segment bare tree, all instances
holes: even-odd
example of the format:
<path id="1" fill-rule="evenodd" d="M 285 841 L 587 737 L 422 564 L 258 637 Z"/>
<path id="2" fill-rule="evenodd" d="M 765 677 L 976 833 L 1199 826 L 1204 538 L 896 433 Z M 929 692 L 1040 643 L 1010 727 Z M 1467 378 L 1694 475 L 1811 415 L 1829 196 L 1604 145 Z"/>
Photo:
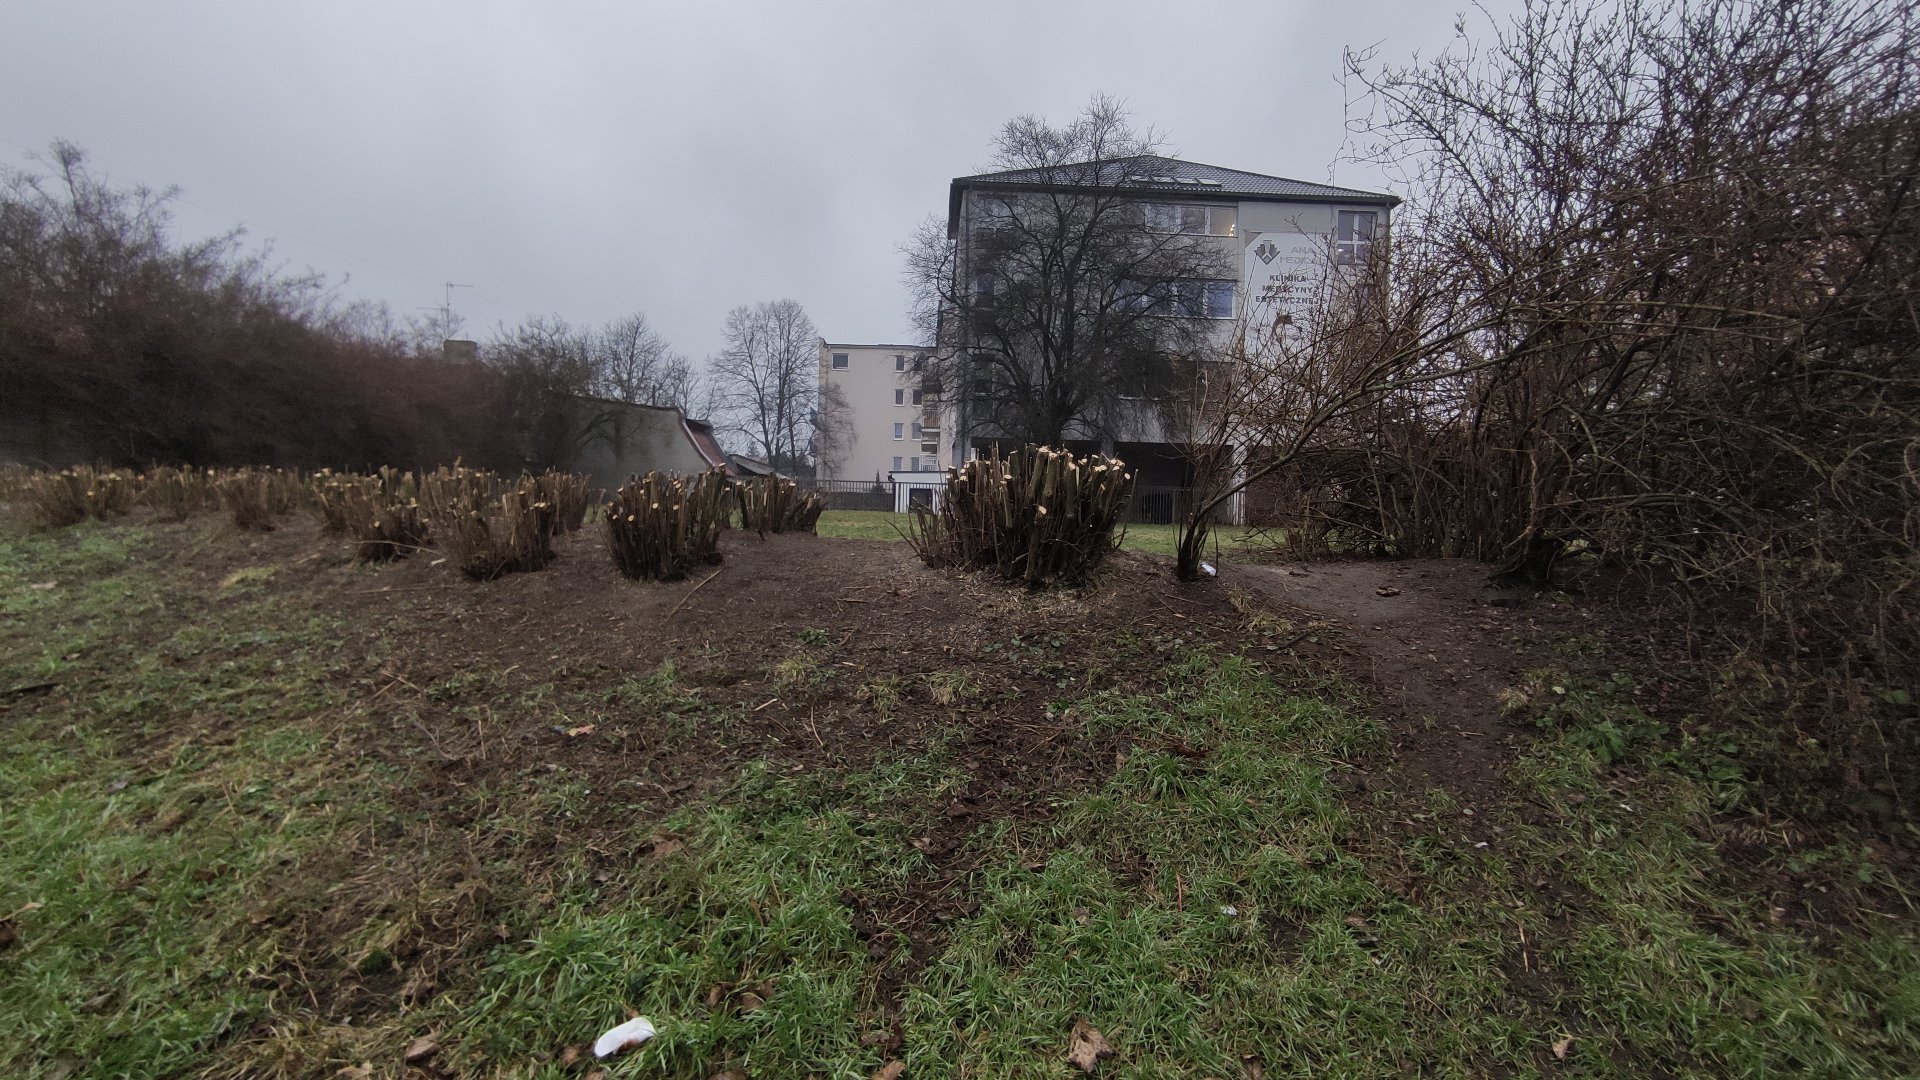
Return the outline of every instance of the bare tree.
<path id="1" fill-rule="evenodd" d="M 838 477 L 842 465 L 856 443 L 858 437 L 852 422 L 851 406 L 841 385 L 827 384 L 820 387 L 814 430 L 813 452 L 819 472 L 831 472 Z"/>
<path id="2" fill-rule="evenodd" d="M 673 350 L 668 341 L 650 326 L 644 314 L 637 312 L 606 324 L 592 336 L 591 353 L 595 369 L 593 386 L 596 393 L 612 399 L 637 404 L 674 406 L 686 411 L 695 403 L 695 374 L 687 357 Z"/>
<path id="3" fill-rule="evenodd" d="M 1209 308 L 1230 297 L 1236 267 L 1217 239 L 1154 220 L 1150 178 L 1165 171 L 1156 135 L 1133 127 L 1125 109 L 1112 98 L 1096 97 L 1073 123 L 1056 127 L 1033 115 L 1013 119 L 997 135 L 991 165 L 996 174 L 973 186 L 954 221 L 928 220 L 907 250 L 907 279 L 924 339 L 938 343 L 928 372 L 954 408 L 959 434 L 1057 445 L 1069 437 L 1098 438 L 1140 418 L 1140 400 L 1164 401 L 1181 381 L 1178 361 L 1211 348 Z"/>
<path id="4" fill-rule="evenodd" d="M 568 466 L 599 429 L 599 416 L 591 415 L 581 399 L 594 387 L 596 372 L 593 335 L 556 316 L 532 316 L 513 328 L 501 327 L 482 350 L 482 359 L 506 379 L 512 429 L 520 440 L 525 466 Z"/>
<path id="5" fill-rule="evenodd" d="M 708 362 L 717 395 L 736 426 L 775 467 L 791 469 L 799 467 L 807 460 L 809 436 L 818 400 L 818 332 L 798 301 L 784 299 L 735 308 L 727 315 L 724 349 Z"/>

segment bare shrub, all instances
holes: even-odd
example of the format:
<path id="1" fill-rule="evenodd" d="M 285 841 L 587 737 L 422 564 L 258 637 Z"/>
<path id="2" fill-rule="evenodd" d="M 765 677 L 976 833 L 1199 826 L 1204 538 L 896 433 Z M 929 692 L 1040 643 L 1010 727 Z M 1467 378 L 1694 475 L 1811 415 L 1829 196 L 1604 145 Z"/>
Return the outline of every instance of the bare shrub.
<path id="1" fill-rule="evenodd" d="M 346 501 L 345 512 L 348 533 L 356 539 L 355 554 L 360 561 L 379 562 L 403 558 L 426 547 L 431 540 L 430 529 L 417 501 L 409 499 L 403 502 L 391 500 L 376 493 L 363 490 L 352 494 Z"/>
<path id="2" fill-rule="evenodd" d="M 554 506 L 555 529 L 565 532 L 577 532 L 582 528 L 587 510 L 596 495 L 590 481 L 586 476 L 559 470 L 549 470 L 534 478 L 541 499 Z"/>
<path id="3" fill-rule="evenodd" d="M 1119 520 L 1132 491 L 1132 477 L 1118 460 L 1096 456 L 1078 458 L 1064 450 L 1030 445 L 1001 458 L 997 451 L 951 472 L 937 509 L 915 506 L 908 538 L 917 554 L 930 566 L 993 571 L 1001 577 L 1033 587 L 1084 582 L 1119 543 Z"/>
<path id="4" fill-rule="evenodd" d="M 475 580 L 491 580 L 509 573 L 538 571 L 553 560 L 554 506 L 540 498 L 537 484 L 529 477 L 509 487 L 491 473 L 458 468 L 439 470 L 420 479 L 421 502 L 427 508 L 427 522 L 439 547 L 463 574 Z"/>
<path id="5" fill-rule="evenodd" d="M 88 467 L 77 467 L 54 472 L 41 472 L 28 475 L 24 481 L 25 497 L 36 523 L 44 527 L 60 527 L 75 524 L 88 518 L 103 519 L 122 516 L 129 512 L 135 502 L 136 480 L 132 473 Z"/>
<path id="6" fill-rule="evenodd" d="M 250 531 L 272 531 L 276 521 L 309 501 L 310 491 L 304 478 L 298 473 L 280 469 L 249 468 L 225 471 L 214 476 L 213 486 L 220 503 L 228 512 L 236 527 Z"/>
<path id="7" fill-rule="evenodd" d="M 720 563 L 719 537 L 731 512 L 724 471 L 715 469 L 684 480 L 654 471 L 621 487 L 603 510 L 608 549 L 617 569 L 630 579 L 670 581 L 684 578 L 694 565 Z"/>
<path id="8" fill-rule="evenodd" d="M 313 478 L 311 503 L 326 532 L 348 534 L 355 540 L 355 555 L 361 561 L 378 562 L 403 558 L 429 545 L 431 538 L 430 528 L 417 500 L 418 485 L 412 473 L 385 466 L 370 476 L 338 475 L 326 470 Z"/>
<path id="9" fill-rule="evenodd" d="M 1555 0 L 1530 6 L 1463 51 L 1407 68 L 1352 57 L 1366 151 L 1410 178 L 1411 196 L 1394 223 L 1392 263 L 1355 276 L 1307 329 L 1246 338 L 1250 368 L 1235 445 L 1246 455 L 1233 484 L 1266 504 L 1277 540 L 1298 553 L 1366 551 L 1488 559 L 1506 581 L 1544 584 L 1569 550 L 1624 568 L 1723 656 L 1744 653 L 1772 675 L 1782 722 L 1818 739 L 1842 780 L 1891 788 L 1920 751 L 1920 560 L 1920 318 L 1911 300 L 1920 283 L 1920 25 L 1907 5 L 1883 0 L 1681 4 Z"/>
<path id="10" fill-rule="evenodd" d="M 826 508 L 825 496 L 817 492 L 802 492 L 794 481 L 775 477 L 741 479 L 734 482 L 733 488 L 740 510 L 743 529 L 751 529 L 761 534 L 789 532 L 815 532 L 819 516 Z"/>
<path id="11" fill-rule="evenodd" d="M 139 500 L 163 520 L 180 521 L 211 506 L 215 502 L 210 474 L 197 469 L 162 466 L 150 470 L 142 477 L 139 486 Z"/>

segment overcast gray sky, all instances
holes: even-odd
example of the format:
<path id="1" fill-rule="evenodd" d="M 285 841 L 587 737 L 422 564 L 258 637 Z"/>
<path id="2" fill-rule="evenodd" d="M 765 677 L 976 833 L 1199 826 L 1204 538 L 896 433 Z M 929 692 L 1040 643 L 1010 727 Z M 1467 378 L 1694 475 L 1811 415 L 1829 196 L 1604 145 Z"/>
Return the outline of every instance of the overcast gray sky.
<path id="1" fill-rule="evenodd" d="M 1065 122 L 1098 90 L 1118 96 L 1182 158 L 1376 190 L 1388 185 L 1374 171 L 1338 162 L 1343 139 L 1342 47 L 1378 44 L 1385 56 L 1429 55 L 1448 44 L 1464 0 L 1197 2 L 744 3 L 426 2 L 341 0 L 316 3 L 13 1 L 0 18 L 0 158 L 17 165 L 57 136 L 77 143 L 115 180 L 182 188 L 176 219 L 185 235 L 211 234 L 243 221 L 290 266 L 348 278 L 343 295 L 381 300 L 405 315 L 440 304 L 443 280 L 473 284 L 455 296 L 471 335 L 537 311 L 593 324 L 637 310 L 693 358 L 718 350 L 725 311 L 739 304 L 792 296 L 833 341 L 900 342 L 909 332 L 898 250 L 926 214 L 943 212 L 948 180 L 983 166 L 996 129 L 1025 111 Z"/>

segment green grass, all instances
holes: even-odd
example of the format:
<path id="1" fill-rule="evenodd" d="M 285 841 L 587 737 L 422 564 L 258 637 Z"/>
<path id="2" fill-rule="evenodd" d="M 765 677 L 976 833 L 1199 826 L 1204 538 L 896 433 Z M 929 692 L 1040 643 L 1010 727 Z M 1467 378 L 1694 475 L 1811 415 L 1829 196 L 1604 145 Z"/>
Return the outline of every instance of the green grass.
<path id="1" fill-rule="evenodd" d="M 611 1067 L 611 1075 L 705 1078 L 730 1067 L 754 1076 L 866 1077 L 896 1056 L 914 1077 L 1068 1077 L 1067 1032 L 1084 1017 L 1116 1048 L 1100 1077 L 1242 1077 L 1256 1058 L 1268 1075 L 1896 1076 L 1920 1060 L 1920 952 L 1907 911 L 1863 912 L 1864 930 L 1780 917 L 1724 866 L 1709 837 L 1721 779 L 1663 751 L 1615 686 L 1559 682 L 1538 742 L 1510 772 L 1510 798 L 1464 807 L 1437 791 L 1381 790 L 1388 731 L 1336 686 L 1281 684 L 1249 659 L 1162 642 L 1160 672 L 1065 703 L 1079 734 L 1121 746 L 1105 779 L 1060 792 L 1044 817 L 987 819 L 942 858 L 922 850 L 981 765 L 965 730 L 846 772 L 756 762 L 664 821 L 639 820 L 583 777 L 527 751 L 520 766 L 423 802 L 420 777 L 440 761 L 424 740 L 372 754 L 351 733 L 412 731 L 405 708 L 348 679 L 380 659 L 343 652 L 343 628 L 298 599 L 290 566 L 197 578 L 157 558 L 147 529 L 91 526 L 0 542 L 0 690 L 53 680 L 54 689 L 0 700 L 0 908 L 20 937 L 0 954 L 0 1076 L 328 1076 L 363 1061 L 396 1076 L 408 1040 L 437 1033 L 440 1065 L 471 1075 L 563 1078 L 563 1051 L 638 1010 L 660 1024 L 660 1038 Z M 506 673 L 473 665 L 421 689 L 463 723 L 579 712 L 557 685 L 509 692 Z M 602 715 L 658 716 L 663 725 L 726 724 L 670 666 L 594 690 Z M 960 670 L 864 674 L 870 708 L 905 708 L 921 684 L 969 701 L 974 680 Z M 1809 852 L 1833 888 L 1879 875 L 1869 851 Z M 364 994 L 347 1023 L 315 1006 L 305 988 L 336 985 Z M 430 970 L 440 987 L 428 1000 L 401 1002 L 399 984 Z M 1347 795 L 1342 780 L 1363 765 L 1376 780 L 1372 795 Z M 605 825 L 588 846 L 567 824 L 591 819 Z"/>
<path id="2" fill-rule="evenodd" d="M 823 513 L 817 528 L 818 535 L 841 538 L 900 540 L 910 523 L 910 515 L 879 511 L 830 510 Z M 1126 526 L 1121 546 L 1123 550 L 1170 556 L 1175 554 L 1178 529 L 1175 525 L 1135 525 Z M 1219 548 L 1229 554 L 1244 553 L 1249 531 L 1242 527 L 1228 527 L 1215 531 Z"/>

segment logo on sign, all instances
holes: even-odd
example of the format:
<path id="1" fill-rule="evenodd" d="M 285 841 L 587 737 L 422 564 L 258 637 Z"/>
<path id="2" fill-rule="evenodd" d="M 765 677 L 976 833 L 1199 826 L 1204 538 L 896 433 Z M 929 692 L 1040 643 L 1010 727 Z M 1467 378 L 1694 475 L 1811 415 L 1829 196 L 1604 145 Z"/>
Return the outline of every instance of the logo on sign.
<path id="1" fill-rule="evenodd" d="M 1253 251 L 1263 264 L 1270 264 L 1274 258 L 1278 256 L 1280 250 L 1269 240 L 1264 240 L 1254 247 Z"/>

